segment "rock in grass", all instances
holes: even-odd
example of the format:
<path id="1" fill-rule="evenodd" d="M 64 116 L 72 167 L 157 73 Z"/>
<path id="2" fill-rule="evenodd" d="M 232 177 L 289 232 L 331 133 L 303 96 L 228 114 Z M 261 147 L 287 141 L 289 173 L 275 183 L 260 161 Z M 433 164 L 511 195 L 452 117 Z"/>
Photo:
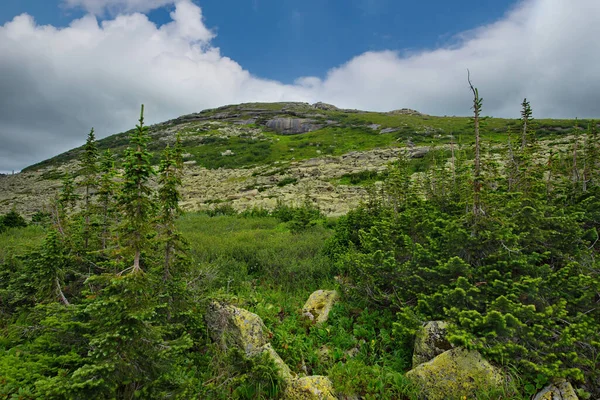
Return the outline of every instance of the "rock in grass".
<path id="1" fill-rule="evenodd" d="M 578 397 L 570 383 L 563 379 L 557 381 L 553 384 L 549 385 L 540 391 L 534 398 L 534 400 L 578 400 Z"/>
<path id="2" fill-rule="evenodd" d="M 420 328 L 416 335 L 413 353 L 412 366 L 414 368 L 420 364 L 431 360 L 435 357 L 453 347 L 446 339 L 447 329 L 448 324 L 443 321 L 430 321 Z"/>
<path id="3" fill-rule="evenodd" d="M 304 306 L 302 311 L 304 316 L 316 324 L 320 324 L 326 321 L 331 310 L 338 298 L 338 293 L 334 290 L 329 291 L 323 290 L 317 290 L 311 294 Z"/>
<path id="4" fill-rule="evenodd" d="M 335 400 L 333 385 L 329 378 L 322 376 L 308 376 L 289 381 L 286 386 L 283 396 L 283 400 Z"/>
<path id="5" fill-rule="evenodd" d="M 277 367 L 279 376 L 286 382 L 288 382 L 294 379 L 296 375 L 292 373 L 290 369 L 287 365 L 274 349 L 270 343 L 268 343 L 262 347 L 259 354 L 267 354 L 268 356 L 274 363 Z"/>
<path id="6" fill-rule="evenodd" d="M 430 361 L 419 365 L 407 373 L 406 377 L 414 383 L 422 392 L 428 400 L 441 400 L 464 396 L 471 397 L 476 391 L 493 389 L 501 385 L 504 379 L 499 370 L 483 359 L 478 351 L 469 351 L 463 348 L 455 348 L 442 353 Z"/>
<path id="7" fill-rule="evenodd" d="M 249 356 L 256 355 L 262 351 L 263 346 L 267 344 L 267 340 L 265 332 L 266 328 L 261 318 L 257 315 L 246 310 L 229 305 L 213 302 L 209 306 L 205 317 L 208 329 L 213 340 L 221 345 L 222 349 L 226 349 L 233 346 L 242 349 Z"/>

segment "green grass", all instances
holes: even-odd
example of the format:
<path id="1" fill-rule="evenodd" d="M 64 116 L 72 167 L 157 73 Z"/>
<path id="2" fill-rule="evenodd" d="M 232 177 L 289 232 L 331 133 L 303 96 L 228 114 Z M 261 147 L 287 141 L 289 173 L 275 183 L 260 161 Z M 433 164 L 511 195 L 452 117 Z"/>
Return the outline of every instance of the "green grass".
<path id="1" fill-rule="evenodd" d="M 353 299 L 345 297 L 334 307 L 327 322 L 321 326 L 314 326 L 302 318 L 301 309 L 309 294 L 318 289 L 334 289 L 338 286 L 334 278 L 337 270 L 322 253 L 323 245 L 332 232 L 328 224 L 319 224 L 298 233 L 291 233 L 288 224 L 272 217 L 247 217 L 232 215 L 211 217 L 203 213 L 187 213 L 178 220 L 178 227 L 189 243 L 193 269 L 192 275 L 204 282 L 203 295 L 209 298 L 222 298 L 259 315 L 272 335 L 271 343 L 281 357 L 296 374 L 329 375 L 338 394 L 361 396 L 366 399 L 419 399 L 420 393 L 404 378 L 404 371 L 410 368 L 411 351 L 401 346 L 394 337 L 392 322 L 396 319 L 390 311 L 357 307 Z M 222 364 L 230 360 L 213 346 L 201 349 L 206 365 L 199 370 L 204 382 L 213 382 L 206 393 L 213 396 L 213 390 L 255 390 L 252 386 L 236 386 L 222 374 L 224 370 Z M 11 256 L 25 252 L 40 244 L 45 231 L 36 225 L 25 228 L 12 229 L 0 235 L 0 262 Z M 482 399 L 513 399 L 520 398 L 513 389 L 508 388 L 502 393 L 481 394 Z"/>
<path id="2" fill-rule="evenodd" d="M 34 249 L 41 244 L 41 242 L 45 235 L 45 231 L 42 227 L 35 225 L 31 225 L 24 228 L 12 228 L 0 234 L 0 243 L 2 244 L 0 247 L 0 264 L 4 263 L 9 257 L 20 255 L 24 254 Z"/>

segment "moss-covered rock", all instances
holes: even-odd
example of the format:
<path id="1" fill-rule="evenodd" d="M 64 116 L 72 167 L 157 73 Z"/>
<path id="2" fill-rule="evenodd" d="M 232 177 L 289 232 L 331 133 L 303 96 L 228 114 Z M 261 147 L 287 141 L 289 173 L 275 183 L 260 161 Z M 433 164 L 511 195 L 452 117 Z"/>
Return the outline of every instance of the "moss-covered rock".
<path id="1" fill-rule="evenodd" d="M 443 321 L 430 321 L 425 324 L 416 334 L 413 353 L 412 366 L 414 368 L 420 364 L 431 360 L 435 357 L 453 347 L 446 338 L 448 324 Z"/>
<path id="2" fill-rule="evenodd" d="M 308 376 L 288 381 L 283 397 L 284 400 L 335 400 L 333 385 L 329 378 L 322 376 Z"/>
<path id="3" fill-rule="evenodd" d="M 534 400 L 578 400 L 578 396 L 573 388 L 570 383 L 563 379 L 557 381 L 553 384 L 547 386 L 534 397 Z"/>
<path id="4" fill-rule="evenodd" d="M 492 389 L 501 385 L 504 379 L 502 374 L 488 362 L 476 351 L 471 351 L 461 348 L 454 348 L 443 353 L 428 362 L 422 364 L 405 374 L 413 383 L 419 387 L 428 400 L 439 400 L 472 396 L 476 391 Z"/>
<path id="5" fill-rule="evenodd" d="M 295 379 L 296 375 L 294 374 L 283 360 L 276 351 L 275 351 L 270 343 L 268 343 L 262 347 L 259 354 L 268 354 L 268 356 L 274 363 L 278 367 L 279 375 L 284 381 L 288 382 Z"/>
<path id="6" fill-rule="evenodd" d="M 208 329 L 212 339 L 221 345 L 224 350 L 232 346 L 240 348 L 249 356 L 256 355 L 262 351 L 263 346 L 267 344 L 267 340 L 265 332 L 266 328 L 261 318 L 257 315 L 246 310 L 235 307 L 230 305 L 213 302 L 209 307 L 205 316 Z"/>
<path id="7" fill-rule="evenodd" d="M 339 297 L 338 293 L 334 290 L 329 291 L 323 290 L 317 290 L 310 295 L 302 310 L 304 316 L 316 324 L 320 324 L 326 321 L 333 306 Z"/>

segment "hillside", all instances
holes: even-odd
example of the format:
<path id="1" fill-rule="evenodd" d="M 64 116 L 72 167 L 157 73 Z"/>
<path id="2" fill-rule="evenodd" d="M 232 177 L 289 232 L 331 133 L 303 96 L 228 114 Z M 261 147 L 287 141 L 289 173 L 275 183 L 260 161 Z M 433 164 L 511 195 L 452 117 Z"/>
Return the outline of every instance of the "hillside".
<path id="1" fill-rule="evenodd" d="M 0 218 L 0 398 L 110 398 L 303 399 L 394 399 L 405 400 L 598 398 L 599 310 L 600 150 L 597 125 L 586 121 L 538 121 L 529 119 L 531 105 L 523 101 L 523 120 L 478 119 L 476 96 L 473 126 L 468 118 L 431 117 L 411 110 L 373 113 L 294 103 L 240 105 L 211 110 L 148 127 L 143 124 L 143 105 L 137 129 L 104 139 L 99 145 L 119 155 L 101 154 L 91 131 L 84 146 L 2 179 L 4 204 L 32 214 L 59 195 L 49 212 L 35 213 L 29 225 L 14 208 Z"/>
<path id="2" fill-rule="evenodd" d="M 218 204 L 229 204 L 239 210 L 255 207 L 273 209 L 279 200 L 287 204 L 302 202 L 307 196 L 328 215 L 341 215 L 356 205 L 367 195 L 363 183 L 374 181 L 401 152 L 408 152 L 413 159 L 413 169 L 418 172 L 428 161 L 426 155 L 431 147 L 447 148 L 451 142 L 468 147 L 473 141 L 472 125 L 469 118 L 428 116 L 413 110 L 404 109 L 383 113 L 341 109 L 325 103 L 251 103 L 222 107 L 184 116 L 151 126 L 150 131 L 153 140 L 150 145 L 156 163 L 163 148 L 174 141 L 175 133 L 182 133 L 186 161 L 182 207 L 188 211 L 202 210 Z M 65 170 L 77 170 L 78 159 L 82 151 L 81 146 L 26 168 L 19 174 L 0 177 L 0 214 L 15 206 L 20 213 L 30 215 L 41 209 L 58 192 Z M 577 120 L 536 120 L 536 136 L 547 149 L 567 143 Z M 519 120 L 487 118 L 481 135 L 493 153 L 495 145 L 505 144 L 508 130 L 516 132 Z M 129 131 L 110 136 L 98 141 L 100 150 L 111 149 L 120 157 L 128 143 Z M 579 120 L 579 126 L 587 126 L 588 121 Z"/>

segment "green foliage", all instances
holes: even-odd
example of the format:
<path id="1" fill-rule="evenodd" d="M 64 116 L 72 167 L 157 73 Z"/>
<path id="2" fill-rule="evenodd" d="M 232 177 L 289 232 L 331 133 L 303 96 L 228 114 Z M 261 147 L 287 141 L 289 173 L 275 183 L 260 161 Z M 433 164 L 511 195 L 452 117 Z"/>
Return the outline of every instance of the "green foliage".
<path id="1" fill-rule="evenodd" d="M 12 228 L 26 227 L 27 223 L 23 217 L 13 208 L 6 214 L 0 218 L 0 232 L 1 232 L 7 229 Z"/>
<path id="2" fill-rule="evenodd" d="M 0 398 L 40 399 L 45 398 L 277 398 L 283 386 L 270 359 L 246 357 L 239 351 L 222 352 L 205 337 L 203 310 L 209 298 L 221 298 L 259 314 L 272 335 L 271 344 L 295 374 L 328 374 L 339 394 L 372 399 L 418 399 L 423 397 L 402 375 L 410 367 L 414 334 L 423 321 L 442 319 L 452 322 L 448 337 L 454 344 L 474 348 L 515 375 L 513 382 L 497 392 L 477 393 L 477 399 L 528 399 L 552 378 L 564 376 L 597 398 L 600 311 L 596 308 L 600 286 L 597 246 L 600 214 L 595 123 L 578 140 L 578 148 L 539 157 L 532 141 L 522 152 L 510 138 L 504 169 L 490 162 L 492 151 L 481 145 L 480 215 L 469 212 L 474 201 L 469 126 L 466 119 L 322 110 L 340 125 L 301 135 L 282 136 L 267 132 L 257 138 L 221 138 L 209 130 L 205 134 L 214 137 L 191 152 L 197 157 L 209 153 L 211 145 L 233 150 L 237 155 L 206 158 L 236 166 L 385 146 L 400 140 L 453 145 L 432 150 L 416 162 L 401 155 L 384 174 L 367 172 L 343 177 L 341 183 L 360 185 L 383 179 L 364 204 L 334 222 L 324 218 L 308 199 L 296 208 L 280 203 L 274 212 L 258 209 L 239 213 L 224 201 L 205 213 L 183 215 L 179 207 L 183 148 L 192 135 L 188 131 L 161 155 L 156 191 L 150 184 L 154 159 L 148 150 L 161 147 L 151 143 L 141 114 L 119 177 L 112 152 L 105 152 L 97 164 L 97 199 L 88 210 L 77 211 L 73 179 L 68 173 L 57 208 L 52 210 L 54 229 L 33 225 L 0 233 Z M 301 306 L 313 290 L 337 287 L 343 296 L 323 325 L 316 326 L 302 318 Z M 523 128 L 514 121 L 490 119 L 482 127 L 481 138 L 495 144 L 506 144 L 505 127 Z M 531 133 L 550 135 L 555 128 L 570 129 L 570 121 L 538 121 Z M 130 265 L 132 255 L 145 273 L 117 274 Z M 367 126 L 374 123 L 397 131 L 381 134 Z M 108 141 L 125 147 L 122 136 L 115 136 Z M 85 236 L 91 238 L 83 251 Z"/>
<path id="3" fill-rule="evenodd" d="M 312 226 L 316 225 L 323 217 L 323 216 L 319 208 L 312 204 L 308 197 L 300 207 L 289 206 L 279 202 L 276 208 L 273 210 L 272 215 L 280 220 L 280 221 L 288 223 L 290 230 L 294 233 L 302 232 Z"/>
<path id="4" fill-rule="evenodd" d="M 427 190 L 419 191 L 415 182 L 406 184 L 414 189 L 396 191 L 397 183 L 384 185 L 386 192 L 378 204 L 366 204 L 339 220 L 334 236 L 326 244 L 327 252 L 345 278 L 350 297 L 359 305 L 395 310 L 398 314 L 394 334 L 402 346 L 410 347 L 413 334 L 422 321 L 445 320 L 454 323 L 449 338 L 457 345 L 478 349 L 488 358 L 500 364 L 516 368 L 527 383 L 562 376 L 581 384 L 589 391 L 595 392 L 594 382 L 598 379 L 597 360 L 600 342 L 595 320 L 600 317 L 596 305 L 600 282 L 595 254 L 597 214 L 588 206 L 598 189 L 587 187 L 587 196 L 576 198 L 565 208 L 561 195 L 573 185 L 555 176 L 551 192 L 540 178 L 544 173 L 543 168 L 532 159 L 521 156 L 519 168 L 534 176 L 512 187 L 526 189 L 521 192 L 508 191 L 503 178 L 491 172 L 482 182 L 481 195 L 482 214 L 475 216 L 465 211 L 470 203 L 469 197 L 459 194 L 471 177 L 466 173 L 458 173 L 456 186 L 444 194 L 441 186 L 430 184 L 438 172 L 433 168 L 424 180 Z M 553 173 L 569 175 L 571 171 L 567 168 Z"/>
<path id="5" fill-rule="evenodd" d="M 131 136 L 131 147 L 126 150 L 124 164 L 123 183 L 118 200 L 119 208 L 122 213 L 121 234 L 121 240 L 125 248 L 129 250 L 133 255 L 134 260 L 131 268 L 134 273 L 141 271 L 141 254 L 143 249 L 148 246 L 149 236 L 152 232 L 151 221 L 155 211 L 151 197 L 152 191 L 149 185 L 149 178 L 155 174 L 151 164 L 151 154 L 147 150 L 147 145 L 150 140 L 148 129 L 144 124 L 143 112 L 144 108 L 142 104 L 138 126 Z"/>
<path id="6" fill-rule="evenodd" d="M 84 148 L 84 152 L 82 158 L 82 171 L 83 179 L 81 183 L 85 190 L 84 199 L 84 207 L 83 216 L 85 221 L 82 234 L 84 243 L 84 248 L 88 248 L 91 233 L 91 220 L 93 212 L 92 211 L 91 196 L 93 191 L 97 189 L 98 174 L 99 170 L 98 166 L 99 154 L 94 133 L 94 129 L 92 128 L 88 135 Z"/>

